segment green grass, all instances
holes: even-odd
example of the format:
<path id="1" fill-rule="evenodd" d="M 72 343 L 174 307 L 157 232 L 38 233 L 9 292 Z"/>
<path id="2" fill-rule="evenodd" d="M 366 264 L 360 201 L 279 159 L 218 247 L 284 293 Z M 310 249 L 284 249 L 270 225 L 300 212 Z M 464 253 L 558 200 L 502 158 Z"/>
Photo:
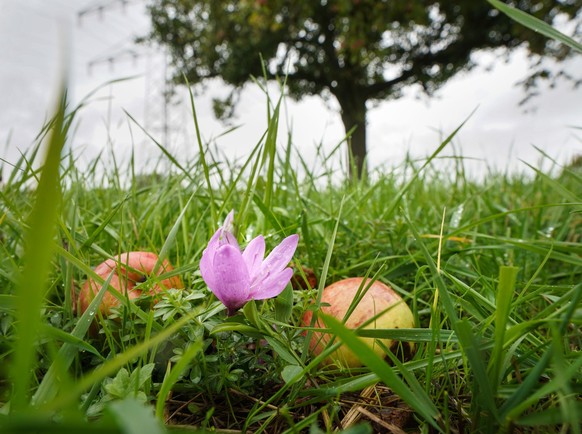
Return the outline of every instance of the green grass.
<path id="1" fill-rule="evenodd" d="M 385 431 L 388 423 L 407 432 L 580 432 L 581 406 L 582 247 L 581 241 L 582 179 L 576 166 L 547 174 L 533 167 L 528 175 L 491 173 L 479 183 L 466 178 L 460 157 L 451 157 L 448 167 L 434 161 L 446 154 L 454 133 L 423 162 L 407 159 L 390 171 L 373 173 L 369 181 L 349 181 L 327 169 L 332 155 L 319 155 L 320 175 L 292 166 L 290 155 L 299 154 L 292 144 L 276 144 L 278 101 L 253 151 L 245 161 L 218 161 L 214 144 L 199 142 L 199 158 L 185 162 L 158 143 L 161 150 L 159 166 L 172 167 L 164 174 L 136 174 L 134 160 L 112 164 L 102 155 L 81 172 L 76 167 L 77 154 L 58 156 L 77 111 L 63 112 L 63 104 L 38 138 L 48 140 L 49 151 L 44 158 L 36 146 L 16 162 L 0 191 L 0 231 L 0 427 L 3 432 L 78 432 L 82 430 L 161 433 L 170 430 L 223 430 L 257 432 L 328 432 L 346 427 L 341 422 L 348 414 L 360 416 L 351 432 Z M 302 291 L 286 290 L 278 299 L 247 304 L 240 314 L 230 319 L 199 277 L 198 263 L 208 239 L 231 208 L 236 210 L 237 233 L 242 244 L 262 232 L 270 249 L 291 233 L 301 234 L 294 265 L 313 269 L 320 282 L 315 288 Z M 323 368 L 308 351 L 301 317 L 327 284 L 345 277 L 369 275 L 394 287 L 413 309 L 417 328 L 409 330 L 352 331 L 333 321 L 329 330 L 355 349 L 366 364 L 361 369 Z M 168 291 L 154 307 L 145 295 L 134 303 L 117 294 L 124 303 L 107 318 L 95 312 L 99 299 L 81 318 L 75 313 L 71 287 L 76 293 L 98 263 L 122 251 L 150 250 L 170 259 L 185 283 L 184 291 Z M 417 350 L 404 359 L 388 353 L 384 360 L 366 350 L 356 335 L 414 341 Z"/>

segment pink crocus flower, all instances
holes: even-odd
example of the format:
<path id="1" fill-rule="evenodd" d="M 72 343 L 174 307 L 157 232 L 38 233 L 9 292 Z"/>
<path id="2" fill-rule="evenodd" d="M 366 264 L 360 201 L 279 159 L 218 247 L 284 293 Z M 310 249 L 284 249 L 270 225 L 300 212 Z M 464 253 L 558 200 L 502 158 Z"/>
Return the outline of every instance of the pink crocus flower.
<path id="1" fill-rule="evenodd" d="M 260 300 L 274 297 L 280 294 L 288 284 L 293 274 L 293 270 L 287 266 L 295 251 L 298 243 L 298 235 L 294 234 L 286 238 L 265 258 L 265 239 L 260 235 L 251 240 L 244 251 L 241 250 L 232 231 L 233 211 L 230 212 L 223 225 L 212 237 L 202 255 L 200 263 L 200 270 L 203 278 L 208 287 L 227 308 L 228 316 L 234 315 L 238 309 L 251 300 Z"/>

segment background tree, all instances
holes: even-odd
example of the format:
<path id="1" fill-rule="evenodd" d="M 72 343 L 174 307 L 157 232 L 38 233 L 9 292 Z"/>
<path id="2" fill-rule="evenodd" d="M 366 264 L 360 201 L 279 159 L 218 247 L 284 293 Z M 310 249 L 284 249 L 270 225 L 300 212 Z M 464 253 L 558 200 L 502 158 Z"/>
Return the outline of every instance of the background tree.
<path id="1" fill-rule="evenodd" d="M 201 0 L 152 0 L 149 8 L 152 24 L 150 39 L 168 47 L 179 83 L 184 73 L 192 85 L 218 76 L 238 89 L 253 76 L 263 76 L 259 53 L 264 60 L 269 79 L 287 75 L 288 94 L 295 99 L 308 95 L 334 96 L 339 104 L 346 132 L 354 128 L 349 143 L 357 174 L 363 175 L 366 152 L 366 112 L 369 102 L 398 98 L 406 86 L 419 85 L 429 96 L 457 73 L 475 66 L 473 53 L 478 50 L 500 49 L 507 56 L 515 47 L 524 46 L 533 56 L 531 74 L 525 82 L 530 85 L 540 78 L 551 78 L 551 72 L 543 68 L 539 55 L 546 55 L 561 61 L 569 55 L 568 49 L 514 22 L 494 9 L 484 0 L 249 0 L 231 1 Z M 576 19 L 582 7 L 582 0 L 517 0 L 507 2 L 551 24 L 560 16 Z"/>

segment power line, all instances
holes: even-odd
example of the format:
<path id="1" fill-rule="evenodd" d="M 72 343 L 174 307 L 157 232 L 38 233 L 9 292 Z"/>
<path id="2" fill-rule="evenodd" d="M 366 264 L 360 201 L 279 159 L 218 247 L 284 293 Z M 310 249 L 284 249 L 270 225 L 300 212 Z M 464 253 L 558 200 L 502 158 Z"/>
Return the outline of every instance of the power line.
<path id="1" fill-rule="evenodd" d="M 146 61 L 144 75 L 145 81 L 144 96 L 144 128 L 148 131 L 161 131 L 163 143 L 166 146 L 170 144 L 170 137 L 171 81 L 168 75 L 168 56 L 166 52 L 160 53 L 155 53 L 152 48 L 144 50 L 138 48 L 135 41 L 129 36 L 124 36 L 120 42 L 112 45 L 99 55 L 86 62 L 89 74 L 101 65 L 106 64 L 112 72 L 116 64 L 131 61 L 136 68 L 139 59 L 144 57 Z M 112 0 L 108 1 L 95 1 L 77 12 L 77 26 L 82 27 L 90 17 L 97 16 L 100 21 L 107 19 L 111 22 L 112 15 L 107 13 L 111 10 L 121 7 L 124 13 L 128 14 L 128 5 L 138 2 L 127 0 Z M 127 29 L 116 23 L 120 32 Z"/>
<path id="2" fill-rule="evenodd" d="M 120 5 L 125 13 L 127 5 L 131 3 L 129 0 L 112 0 L 108 2 L 93 2 L 88 6 L 82 9 L 77 12 L 78 22 L 79 24 L 86 15 L 90 15 L 97 14 L 102 21 L 106 11 Z"/>

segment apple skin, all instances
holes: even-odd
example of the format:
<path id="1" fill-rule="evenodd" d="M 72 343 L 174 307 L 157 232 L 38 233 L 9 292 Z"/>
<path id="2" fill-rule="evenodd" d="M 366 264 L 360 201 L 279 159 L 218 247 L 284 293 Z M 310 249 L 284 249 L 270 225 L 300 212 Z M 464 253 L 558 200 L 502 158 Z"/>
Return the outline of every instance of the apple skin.
<path id="1" fill-rule="evenodd" d="M 112 270 L 115 270 L 109 284 L 122 294 L 126 294 L 130 300 L 137 298 L 142 294 L 142 290 L 133 288 L 138 284 L 144 281 L 153 274 L 153 269 L 159 257 L 154 253 L 142 251 L 122 252 L 115 260 L 109 259 L 98 265 L 94 270 L 103 280 L 107 279 Z M 79 314 L 83 314 L 95 296 L 102 288 L 102 284 L 89 277 L 83 286 L 79 294 L 78 301 Z M 184 285 L 179 276 L 174 276 L 158 281 L 152 285 L 148 293 L 153 296 L 165 290 L 172 288 L 183 289 Z M 119 305 L 120 301 L 108 290 L 104 295 L 99 309 L 104 316 L 109 314 L 111 308 Z M 157 277 L 174 269 L 166 258 L 157 270 Z"/>
<path id="2" fill-rule="evenodd" d="M 362 329 L 371 329 L 413 328 L 415 323 L 413 313 L 405 302 L 393 289 L 381 282 L 374 281 L 353 311 L 345 323 L 347 328 L 354 329 L 359 327 L 371 318 L 384 311 L 386 311 Z M 323 289 L 320 312 L 342 321 L 360 287 L 365 288 L 369 285 L 370 279 L 363 283 L 365 279 L 361 277 L 353 277 L 336 282 Z M 350 368 L 362 366 L 362 362 L 347 346 L 342 345 L 322 362 L 327 365 L 345 366 Z M 310 350 L 314 356 L 319 355 L 324 349 L 333 336 L 327 333 L 321 333 L 314 330 L 310 342 Z M 376 339 L 370 338 L 361 338 L 375 353 L 381 357 L 385 356 L 383 349 L 375 343 Z M 306 327 L 310 326 L 313 314 L 309 309 L 303 316 L 302 325 Z M 320 328 L 326 328 L 323 320 L 319 318 L 314 326 Z M 389 349 L 393 343 L 391 339 L 380 339 Z"/>

